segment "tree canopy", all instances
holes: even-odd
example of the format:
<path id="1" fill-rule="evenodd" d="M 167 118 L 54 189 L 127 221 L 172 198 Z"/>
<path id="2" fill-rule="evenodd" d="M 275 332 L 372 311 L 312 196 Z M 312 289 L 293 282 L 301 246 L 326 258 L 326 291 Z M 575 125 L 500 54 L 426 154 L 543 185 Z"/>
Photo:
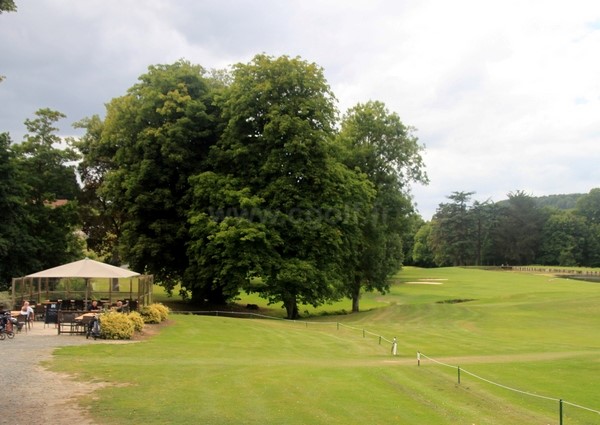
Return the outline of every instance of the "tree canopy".
<path id="1" fill-rule="evenodd" d="M 342 121 L 338 139 L 343 149 L 343 161 L 351 169 L 358 173 L 364 174 L 374 189 L 373 198 L 366 207 L 365 216 L 360 218 L 360 235 L 352 246 L 345 269 L 348 273 L 346 288 L 346 293 L 352 300 L 352 311 L 358 311 L 361 290 L 386 292 L 389 288 L 389 277 L 401 267 L 403 260 L 403 235 L 410 232 L 411 223 L 409 218 L 413 213 L 413 206 L 409 194 L 409 184 L 414 180 L 425 184 L 427 180 L 420 154 L 422 149 L 413 133 L 413 129 L 404 125 L 397 114 L 389 112 L 382 102 L 370 101 L 364 104 L 358 104 L 349 110 Z"/>
<path id="2" fill-rule="evenodd" d="M 71 141 L 62 139 L 56 135 L 57 130 L 56 123 L 65 117 L 62 113 L 47 108 L 36 111 L 34 119 L 27 119 L 25 123 L 28 133 L 22 143 L 14 144 L 7 133 L 0 134 L 0 204 L 3 214 L 0 226 L 0 287 L 6 287 L 12 277 L 19 276 L 70 261 L 80 256 L 84 243 L 77 231 L 79 226 L 77 197 L 79 189 L 77 182 L 73 163 L 79 156 L 71 146 Z"/>
<path id="3" fill-rule="evenodd" d="M 189 185 L 188 177 L 201 170 L 210 145 L 215 142 L 215 125 L 209 88 L 204 68 L 181 60 L 172 65 L 153 65 L 124 96 L 113 99 L 107 106 L 107 113 L 99 135 L 88 139 L 86 149 L 90 156 L 87 168 L 93 167 L 101 182 L 95 193 L 110 203 L 110 208 L 104 212 L 118 216 L 120 257 L 129 262 L 133 268 L 154 274 L 157 281 L 168 285 L 182 278 L 187 267 L 186 247 L 188 240 L 186 221 Z M 94 186 L 94 180 L 90 178 L 85 182 Z M 101 124 L 87 123 L 96 126 Z"/>
<path id="4" fill-rule="evenodd" d="M 14 1 L 15 0 L 0 0 L 0 14 L 4 12 L 13 12 L 17 10 L 17 7 Z"/>
<path id="5" fill-rule="evenodd" d="M 249 64 L 237 64 L 233 71 L 233 81 L 218 100 L 225 126 L 221 138 L 209 154 L 212 170 L 193 178 L 196 205 L 190 215 L 195 241 L 189 246 L 198 270 L 215 268 L 205 278 L 210 280 L 213 289 L 220 288 L 229 296 L 254 277 L 261 277 L 261 287 L 245 286 L 250 290 L 258 290 L 272 302 L 283 302 L 289 318 L 298 317 L 298 302 L 316 305 L 340 296 L 343 277 L 343 262 L 344 243 L 357 231 L 357 213 L 347 210 L 353 205 L 363 205 L 368 198 L 370 188 L 365 179 L 354 173 L 336 159 L 333 148 L 335 115 L 334 98 L 319 66 L 297 58 L 257 55 Z M 215 252 L 221 252 L 216 261 Z"/>

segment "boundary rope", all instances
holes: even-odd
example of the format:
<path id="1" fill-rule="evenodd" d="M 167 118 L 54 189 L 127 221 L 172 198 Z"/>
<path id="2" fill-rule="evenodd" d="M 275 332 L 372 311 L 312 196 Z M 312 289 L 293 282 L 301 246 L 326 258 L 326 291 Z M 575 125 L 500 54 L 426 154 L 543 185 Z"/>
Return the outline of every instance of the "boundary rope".
<path id="1" fill-rule="evenodd" d="M 384 341 L 391 344 L 394 342 L 380 335 L 369 331 L 363 328 L 358 328 L 338 322 L 326 321 L 311 321 L 311 322 L 299 320 L 292 320 L 279 317 L 264 315 L 256 313 L 239 311 L 228 311 L 212 310 L 210 311 L 172 311 L 171 314 L 181 314 L 204 315 L 214 315 L 218 316 L 219 314 L 223 315 L 238 316 L 252 316 L 257 318 L 261 318 L 291 322 L 298 323 L 304 323 L 307 327 L 309 323 L 312 325 L 335 325 L 339 327 L 343 327 L 354 330 L 361 331 L 365 337 L 367 333 L 380 339 L 380 342 Z"/>
<path id="2" fill-rule="evenodd" d="M 481 380 L 485 382 L 502 388 L 508 390 L 522 394 L 547 400 L 558 402 L 595 413 L 600 415 L 600 411 L 583 406 L 572 403 L 562 399 L 552 397 L 544 396 L 537 394 L 517 389 L 501 384 L 492 381 L 475 374 L 457 366 L 451 365 L 441 362 L 426 355 L 421 352 L 417 352 L 417 358 L 425 358 L 435 363 L 458 370 L 471 376 Z"/>

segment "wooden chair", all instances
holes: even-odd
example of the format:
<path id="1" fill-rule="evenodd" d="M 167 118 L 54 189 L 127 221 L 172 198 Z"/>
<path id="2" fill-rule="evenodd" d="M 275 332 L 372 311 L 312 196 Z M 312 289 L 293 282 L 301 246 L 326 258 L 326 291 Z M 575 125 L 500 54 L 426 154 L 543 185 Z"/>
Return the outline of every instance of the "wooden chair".
<path id="1" fill-rule="evenodd" d="M 44 321 L 45 319 L 45 305 L 43 304 L 37 304 L 34 309 L 35 313 L 35 320 L 38 321 Z"/>
<path id="2" fill-rule="evenodd" d="M 23 328 L 27 334 L 28 330 L 29 322 L 28 318 L 26 314 L 20 314 L 16 317 L 17 319 L 17 332 L 20 332 Z"/>
<path id="3" fill-rule="evenodd" d="M 77 330 L 78 324 L 75 320 L 75 317 L 77 317 L 78 313 L 73 311 L 58 311 L 58 334 L 65 333 L 73 334 L 74 333 L 78 333 Z"/>
<path id="4" fill-rule="evenodd" d="M 32 329 L 35 318 L 35 308 L 32 314 L 31 312 L 27 317 L 27 324 L 29 329 Z"/>

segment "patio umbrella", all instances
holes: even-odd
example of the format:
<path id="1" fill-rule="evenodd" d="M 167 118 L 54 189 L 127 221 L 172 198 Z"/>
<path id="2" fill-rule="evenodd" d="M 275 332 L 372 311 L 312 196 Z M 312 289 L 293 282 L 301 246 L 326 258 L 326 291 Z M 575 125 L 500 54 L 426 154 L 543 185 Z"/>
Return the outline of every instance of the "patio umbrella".
<path id="1" fill-rule="evenodd" d="M 85 259 L 66 264 L 34 273 L 26 276 L 30 278 L 124 278 L 137 276 L 141 275 L 136 272 L 86 258 Z"/>

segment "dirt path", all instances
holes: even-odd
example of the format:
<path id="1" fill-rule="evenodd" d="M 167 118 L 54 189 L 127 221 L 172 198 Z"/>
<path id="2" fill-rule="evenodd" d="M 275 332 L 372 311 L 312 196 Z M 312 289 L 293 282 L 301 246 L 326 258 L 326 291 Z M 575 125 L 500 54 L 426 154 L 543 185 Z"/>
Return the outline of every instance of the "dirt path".
<path id="1" fill-rule="evenodd" d="M 100 425 L 93 421 L 88 413 L 77 405 L 76 400 L 79 396 L 89 393 L 95 389 L 88 384 L 75 381 L 68 375 L 47 371 L 39 363 L 50 359 L 55 348 L 63 346 L 96 343 L 107 343 L 87 339 L 80 335 L 59 335 L 53 325 L 46 327 L 40 322 L 36 322 L 31 330 L 17 334 L 13 339 L 0 340 L 0 353 L 2 353 L 3 365 L 0 369 L 0 379 L 3 396 L 2 404 L 3 408 L 0 414 L 0 424 L 35 424 L 45 425 L 50 424 L 63 425 Z"/>

